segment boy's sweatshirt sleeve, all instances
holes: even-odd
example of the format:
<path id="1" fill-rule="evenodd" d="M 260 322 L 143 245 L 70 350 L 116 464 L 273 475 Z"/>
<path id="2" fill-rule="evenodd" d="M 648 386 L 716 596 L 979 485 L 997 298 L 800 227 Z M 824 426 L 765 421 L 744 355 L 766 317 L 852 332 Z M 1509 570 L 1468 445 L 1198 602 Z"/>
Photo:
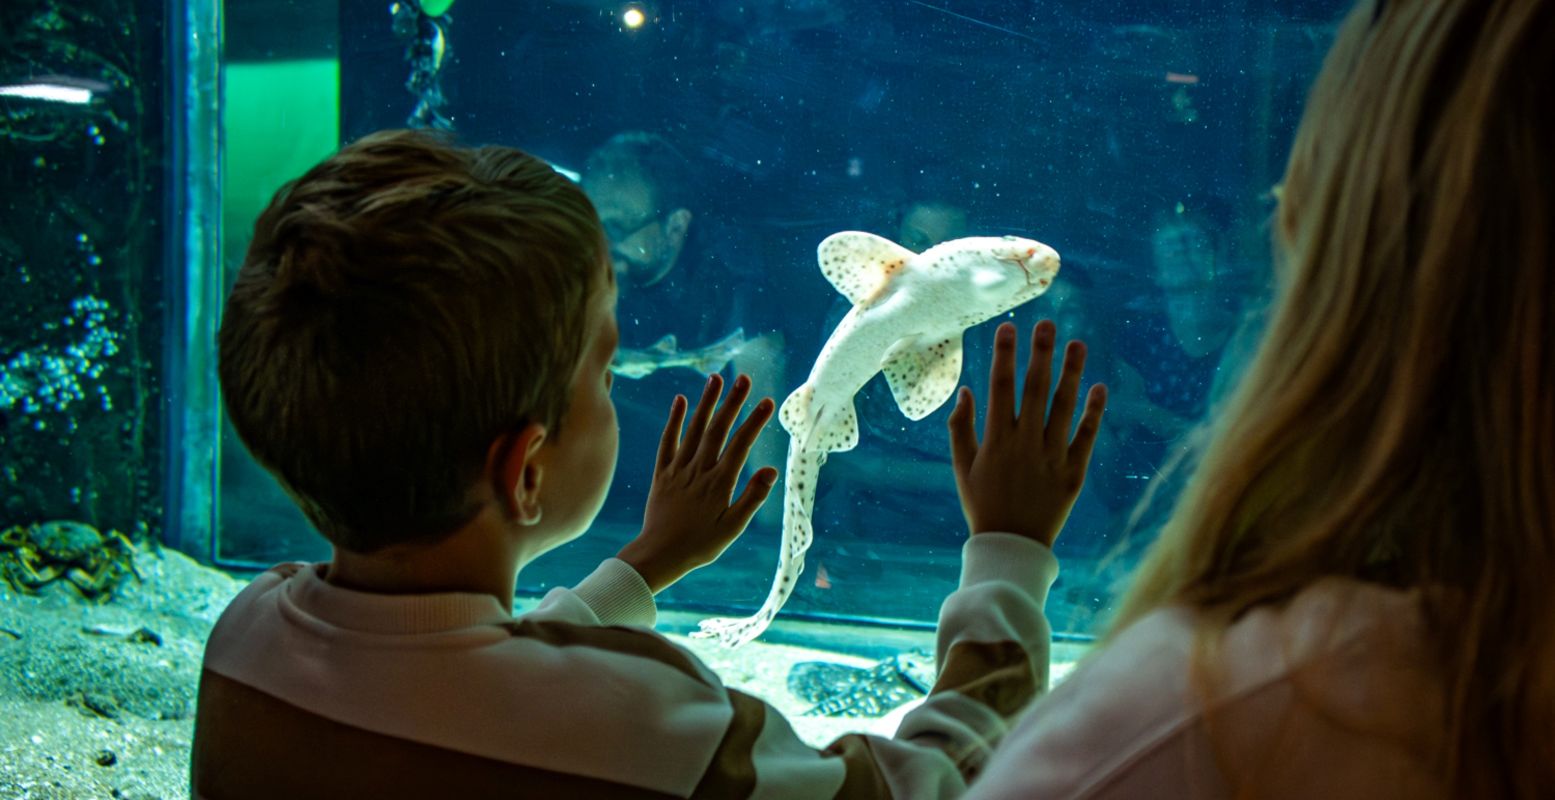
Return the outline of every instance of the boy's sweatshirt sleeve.
<path id="1" fill-rule="evenodd" d="M 584 625 L 627 625 L 653 627 L 656 622 L 656 605 L 651 591 L 639 573 L 627 563 L 615 558 L 608 558 L 596 570 L 576 586 L 571 588 L 558 587 L 547 593 L 536 607 L 523 615 L 526 620 L 562 622 Z"/>

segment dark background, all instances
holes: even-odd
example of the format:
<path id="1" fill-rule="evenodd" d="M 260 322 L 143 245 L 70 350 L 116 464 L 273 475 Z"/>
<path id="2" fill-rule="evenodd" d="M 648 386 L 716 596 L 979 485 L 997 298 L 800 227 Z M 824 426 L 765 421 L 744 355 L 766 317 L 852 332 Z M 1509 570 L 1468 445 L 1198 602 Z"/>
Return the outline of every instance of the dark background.
<path id="1" fill-rule="evenodd" d="M 10 389 L 0 407 L 1 528 L 60 519 L 76 520 L 157 541 L 163 526 L 163 417 L 161 379 L 164 362 L 165 194 L 164 4 L 137 0 L 8 0 L 0 5 L 0 86 L 51 75 L 82 79 L 105 86 L 88 105 L 72 105 L 0 96 L 0 378 Z M 72 350 L 88 342 L 89 327 L 113 341 L 112 349 L 87 345 L 94 358 L 72 359 Z M 104 304 L 97 313 L 72 304 L 81 300 Z"/>

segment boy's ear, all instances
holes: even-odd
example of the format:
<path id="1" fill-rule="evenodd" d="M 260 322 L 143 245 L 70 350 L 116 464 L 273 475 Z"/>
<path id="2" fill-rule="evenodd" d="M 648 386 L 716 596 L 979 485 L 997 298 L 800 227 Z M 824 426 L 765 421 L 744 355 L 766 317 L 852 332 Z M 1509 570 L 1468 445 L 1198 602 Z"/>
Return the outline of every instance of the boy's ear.
<path id="1" fill-rule="evenodd" d="M 487 475 L 492 482 L 495 494 L 507 517 L 526 526 L 537 524 L 541 518 L 540 491 L 543 475 L 542 467 L 537 457 L 546 437 L 545 427 L 535 422 L 530 422 L 521 430 L 498 437 L 489 448 L 487 462 Z"/>

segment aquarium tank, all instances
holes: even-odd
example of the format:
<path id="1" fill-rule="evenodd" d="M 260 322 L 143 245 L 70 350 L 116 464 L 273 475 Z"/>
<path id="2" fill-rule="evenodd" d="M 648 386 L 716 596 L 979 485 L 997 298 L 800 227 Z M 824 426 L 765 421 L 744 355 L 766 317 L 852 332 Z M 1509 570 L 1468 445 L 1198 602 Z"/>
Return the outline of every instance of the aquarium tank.
<path id="1" fill-rule="evenodd" d="M 5 490 L 0 539 L 0 796 L 182 794 L 200 649 L 215 615 L 252 574 L 281 561 L 328 559 L 328 546 L 224 423 L 214 370 L 214 331 L 258 213 L 279 186 L 343 144 L 375 130 L 402 127 L 448 130 L 464 143 L 521 147 L 580 183 L 601 213 L 620 284 L 621 351 L 614 366 L 622 452 L 606 508 L 589 533 L 522 571 L 519 604 L 580 579 L 639 530 L 660 430 L 673 395 L 697 393 L 707 374 L 751 374 L 756 393 L 781 401 L 806 379 L 827 337 L 851 307 L 818 268 L 817 245 L 836 231 L 869 231 L 916 252 L 966 236 L 1029 236 L 1056 249 L 1063 264 L 1048 292 L 967 331 L 961 383 L 983 390 L 997 321 L 1029 327 L 1044 317 L 1091 348 L 1086 381 L 1107 383 L 1111 397 L 1084 492 L 1055 548 L 1064 568 L 1047 607 L 1062 658 L 1072 660 L 1096 634 L 1174 498 L 1173 463 L 1237 378 L 1260 333 L 1273 282 L 1269 224 L 1288 147 L 1308 88 L 1348 4 L 1334 0 L 743 0 L 535 0 L 16 0 L 0 6 L 0 438 Z M 945 405 L 911 421 L 878 376 L 857 394 L 858 447 L 830 455 L 813 486 L 815 540 L 779 620 L 750 646 L 731 651 L 683 636 L 709 615 L 746 616 L 764 602 L 779 558 L 784 483 L 724 557 L 660 594 L 661 630 L 698 650 L 732 685 L 747 686 L 815 725 L 806 736 L 886 724 L 892 690 L 868 688 L 930 642 L 939 602 L 955 585 L 965 530 L 948 459 Z M 751 459 L 782 468 L 788 436 L 774 421 Z M 843 683 L 863 695 L 825 695 Z"/>

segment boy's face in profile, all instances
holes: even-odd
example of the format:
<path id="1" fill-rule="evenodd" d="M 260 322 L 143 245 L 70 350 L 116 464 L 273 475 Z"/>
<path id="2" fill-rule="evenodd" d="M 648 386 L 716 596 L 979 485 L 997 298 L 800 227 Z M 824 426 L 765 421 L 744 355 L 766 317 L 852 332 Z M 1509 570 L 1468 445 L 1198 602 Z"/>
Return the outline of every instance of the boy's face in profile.
<path id="1" fill-rule="evenodd" d="M 560 426 L 560 435 L 546 440 L 539 453 L 543 470 L 541 524 L 553 532 L 552 547 L 577 537 L 589 526 L 602 508 L 616 466 L 619 438 L 616 413 L 610 393 L 613 377 L 609 368 L 619 340 L 615 312 L 617 292 L 614 281 L 606 277 L 589 301 L 586 341 L 579 367 L 573 378 L 568 408 Z"/>

